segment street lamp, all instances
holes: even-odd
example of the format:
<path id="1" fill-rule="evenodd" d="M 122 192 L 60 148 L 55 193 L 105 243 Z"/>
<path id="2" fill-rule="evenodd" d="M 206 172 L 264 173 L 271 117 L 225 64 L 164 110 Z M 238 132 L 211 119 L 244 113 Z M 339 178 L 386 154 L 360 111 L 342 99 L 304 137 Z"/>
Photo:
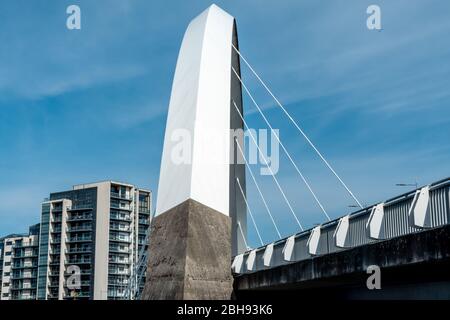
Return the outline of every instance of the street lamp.
<path id="1" fill-rule="evenodd" d="M 417 190 L 418 186 L 417 182 L 413 184 L 411 183 L 398 183 L 394 185 L 399 186 L 403 186 L 401 187 L 410 186 L 414 186 Z"/>

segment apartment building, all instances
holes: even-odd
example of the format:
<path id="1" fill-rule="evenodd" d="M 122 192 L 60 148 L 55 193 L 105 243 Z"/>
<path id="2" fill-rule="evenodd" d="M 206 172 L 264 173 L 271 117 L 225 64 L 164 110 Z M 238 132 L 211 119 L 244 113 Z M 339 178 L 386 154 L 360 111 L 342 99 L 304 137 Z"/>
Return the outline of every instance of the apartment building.
<path id="1" fill-rule="evenodd" d="M 38 252 L 39 224 L 29 227 L 29 235 L 13 234 L 0 239 L 0 273 L 1 277 L 0 284 L 1 291 L 0 300 L 25 300 L 36 299 L 37 270 L 38 260 Z"/>
<path id="2" fill-rule="evenodd" d="M 77 185 L 68 191 L 51 193 L 49 199 L 42 203 L 37 287 L 37 298 L 46 300 L 55 299 L 93 299 L 97 300 L 116 299 L 125 299 L 126 291 L 133 279 L 137 279 L 140 270 L 137 267 L 139 256 L 147 247 L 146 237 L 150 224 L 151 192 L 129 184 L 112 181 L 105 181 L 94 183 Z M 136 286 L 143 288 L 145 277 Z"/>

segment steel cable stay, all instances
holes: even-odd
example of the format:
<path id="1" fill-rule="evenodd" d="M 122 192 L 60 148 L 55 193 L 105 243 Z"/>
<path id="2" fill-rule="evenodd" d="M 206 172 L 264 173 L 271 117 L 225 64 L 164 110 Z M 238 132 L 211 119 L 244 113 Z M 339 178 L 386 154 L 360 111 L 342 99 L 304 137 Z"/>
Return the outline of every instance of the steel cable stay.
<path id="1" fill-rule="evenodd" d="M 249 133 L 252 140 L 255 144 L 261 157 L 262 157 L 265 164 L 270 172 L 273 179 L 276 184 L 286 203 L 289 208 L 290 211 L 297 223 L 301 230 L 303 231 L 304 229 L 298 218 L 295 213 L 290 202 L 286 196 L 273 171 L 269 165 L 267 160 L 263 153 L 262 152 L 255 138 L 249 129 Z M 239 115 L 243 122 L 245 127 L 249 128 L 246 121 L 245 120 L 239 109 L 234 101 L 233 102 L 235 107 Z"/>
<path id="2" fill-rule="evenodd" d="M 318 149 L 301 128 L 297 122 L 293 118 L 285 108 L 268 87 L 266 84 L 256 72 L 250 64 L 235 46 L 232 44 L 233 48 L 240 57 L 263 86 L 275 101 L 277 105 L 281 108 L 284 113 L 313 149 L 319 157 L 333 174 L 337 178 L 340 183 L 354 200 L 361 209 L 363 206 L 350 189 L 340 177 L 329 163 Z"/>
<path id="3" fill-rule="evenodd" d="M 242 227 L 239 221 L 237 222 L 238 228 L 240 231 L 242 238 L 247 249 L 248 250 L 252 249 L 250 248 L 252 247 L 249 247 L 247 243 L 246 238 L 242 229 Z"/>
<path id="4" fill-rule="evenodd" d="M 274 130 L 270 123 L 262 111 L 260 107 L 241 78 L 233 67 L 232 68 L 233 72 L 239 80 L 242 86 L 254 104 L 275 137 L 285 153 L 297 172 L 309 191 L 312 195 L 315 201 L 329 222 L 331 219 L 307 180 L 292 158 L 290 154 L 284 145 L 281 141 L 278 135 Z"/>
<path id="5" fill-rule="evenodd" d="M 248 169 L 249 172 L 256 187 L 265 207 L 277 233 L 280 240 L 282 237 L 280 231 L 276 224 L 272 214 L 268 206 L 264 196 L 259 186 L 251 169 L 251 168 L 248 163 L 244 153 L 241 147 L 237 141 L 236 142 L 237 146 L 244 160 L 245 164 Z M 235 140 L 237 140 L 236 137 Z"/>
<path id="6" fill-rule="evenodd" d="M 253 224 L 255 228 L 257 234 L 261 244 L 261 246 L 264 246 L 264 242 L 263 241 L 260 233 L 256 223 L 252 212 L 248 203 L 245 195 L 239 180 L 239 178 L 236 178 L 236 181 L 238 185 L 242 196 L 244 200 L 249 213 Z"/>

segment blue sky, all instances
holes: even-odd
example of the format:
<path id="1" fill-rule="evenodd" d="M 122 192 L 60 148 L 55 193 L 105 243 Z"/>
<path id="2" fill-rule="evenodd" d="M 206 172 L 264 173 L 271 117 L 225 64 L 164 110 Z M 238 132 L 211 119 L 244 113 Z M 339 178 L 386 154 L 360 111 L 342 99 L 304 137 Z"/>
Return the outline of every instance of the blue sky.
<path id="1" fill-rule="evenodd" d="M 2 0 L 0 4 L 0 226 L 0 234 L 26 231 L 27 226 L 38 221 L 41 201 L 51 192 L 68 189 L 74 184 L 109 179 L 125 181 L 156 191 L 167 108 L 176 60 L 183 33 L 189 21 L 213 2 L 209 1 L 150 1 L 146 0 L 46 1 Z M 322 1 L 241 1 L 228 0 L 215 2 L 237 18 L 241 50 L 345 180 L 362 202 L 372 204 L 408 190 L 394 186 L 398 183 L 429 183 L 450 175 L 450 41 L 450 2 L 445 0 L 423 1 L 407 0 L 385 1 L 346 0 Z M 275 128 L 280 128 L 280 136 L 301 167 L 332 217 L 348 214 L 351 200 L 247 70 L 243 67 L 243 76 Z M 282 157 L 278 177 L 302 222 L 309 227 L 325 220 L 286 158 Z M 257 177 L 284 236 L 297 231 L 294 221 L 270 177 Z M 248 186 L 249 201 L 266 242 L 276 239 L 276 234 L 250 180 Z M 77 32 L 65 29 L 66 7 L 71 4 L 80 5 L 82 13 L 82 29 Z M 366 27 L 366 7 L 377 3 L 382 9 L 382 31 L 369 31 Z M 245 108 L 249 124 L 255 128 L 265 128 L 264 122 L 246 97 Z M 257 245 L 256 234 L 249 224 L 250 244 Z"/>

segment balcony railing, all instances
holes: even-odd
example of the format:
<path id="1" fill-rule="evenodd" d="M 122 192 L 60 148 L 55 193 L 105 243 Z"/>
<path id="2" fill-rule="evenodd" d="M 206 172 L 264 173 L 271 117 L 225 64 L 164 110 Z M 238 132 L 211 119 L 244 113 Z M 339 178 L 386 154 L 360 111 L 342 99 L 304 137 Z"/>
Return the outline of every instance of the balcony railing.
<path id="1" fill-rule="evenodd" d="M 111 236 L 110 234 L 110 241 L 120 242 L 127 243 L 131 243 L 131 239 L 127 238 L 122 238 L 115 236 Z"/>
<path id="2" fill-rule="evenodd" d="M 67 220 L 68 222 L 75 221 L 92 220 L 93 218 L 94 217 L 90 214 L 86 214 L 88 215 L 71 215 Z"/>
<path id="3" fill-rule="evenodd" d="M 72 227 L 67 228 L 67 232 L 80 232 L 87 231 L 85 232 L 92 231 L 92 225 L 88 225 L 84 226 Z"/>
<path id="4" fill-rule="evenodd" d="M 150 209 L 146 208 L 139 208 L 139 214 L 143 214 L 148 215 L 150 214 Z"/>
<path id="5" fill-rule="evenodd" d="M 118 264 L 130 264 L 130 260 L 128 258 L 124 259 L 122 259 L 122 260 L 116 257 L 114 258 L 109 258 L 109 263 Z"/>
<path id="6" fill-rule="evenodd" d="M 110 252 L 119 253 L 129 253 L 130 250 L 128 248 L 120 249 L 119 247 L 113 246 L 115 247 L 110 247 L 109 250 Z"/>
<path id="7" fill-rule="evenodd" d="M 24 243 L 17 243 L 12 246 L 12 248 L 16 249 L 21 248 L 37 247 L 39 243 L 36 241 L 32 241 L 34 242 Z"/>
<path id="8" fill-rule="evenodd" d="M 118 231 L 129 232 L 130 232 L 130 227 L 128 226 L 122 227 L 118 225 L 114 224 L 111 224 L 110 226 L 110 230 Z"/>
<path id="9" fill-rule="evenodd" d="M 33 263 L 34 264 L 14 264 L 12 265 L 12 269 L 24 269 L 33 268 L 37 268 L 37 264 Z"/>
<path id="10" fill-rule="evenodd" d="M 26 279 L 31 279 L 37 277 L 37 273 L 12 273 L 11 275 L 11 279 L 13 280 Z"/>
<path id="11" fill-rule="evenodd" d="M 113 220 L 124 221 L 129 222 L 131 221 L 131 217 L 127 215 L 123 216 L 119 215 L 120 214 L 115 214 L 111 213 L 110 215 L 110 219 Z"/>
<path id="12" fill-rule="evenodd" d="M 34 258 L 38 256 L 38 255 L 37 251 L 36 253 L 19 254 L 15 254 L 14 257 L 16 259 L 17 259 Z"/>
<path id="13" fill-rule="evenodd" d="M 86 237 L 69 237 L 67 240 L 67 242 L 81 242 L 92 241 L 92 237 L 90 236 Z"/>
<path id="14" fill-rule="evenodd" d="M 134 199 L 130 196 L 129 196 L 121 194 L 115 192 L 111 192 L 111 197 L 114 198 L 115 198 L 123 200 L 131 201 Z"/>
<path id="15" fill-rule="evenodd" d="M 132 207 L 129 205 L 123 205 L 121 206 L 120 204 L 116 203 L 111 203 L 111 208 L 117 209 L 121 210 L 132 211 Z"/>
<path id="16" fill-rule="evenodd" d="M 91 205 L 79 205 L 77 206 L 73 206 L 73 207 L 68 209 L 68 211 L 80 211 L 91 210 L 93 209 Z"/>
<path id="17" fill-rule="evenodd" d="M 77 264 L 90 264 L 92 261 L 92 259 L 88 258 L 90 259 L 69 259 L 66 263 L 66 265 Z"/>
<path id="18" fill-rule="evenodd" d="M 130 270 L 126 269 L 122 271 L 121 271 L 118 269 L 109 269 L 108 271 L 110 275 L 128 275 Z"/>
<path id="19" fill-rule="evenodd" d="M 90 248 L 68 248 L 70 249 L 66 249 L 65 252 L 67 254 L 71 254 L 84 253 L 88 253 L 92 252 L 92 249 Z"/>

